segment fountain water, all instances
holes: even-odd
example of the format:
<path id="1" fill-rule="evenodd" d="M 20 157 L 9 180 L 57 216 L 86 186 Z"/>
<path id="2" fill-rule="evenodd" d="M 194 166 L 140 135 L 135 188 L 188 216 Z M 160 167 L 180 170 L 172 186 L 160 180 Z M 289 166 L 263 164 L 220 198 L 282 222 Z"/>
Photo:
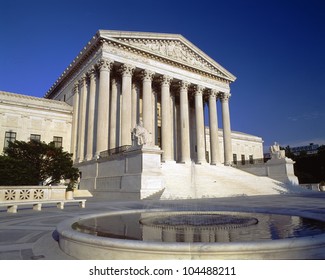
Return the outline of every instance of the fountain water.
<path id="1" fill-rule="evenodd" d="M 320 252 L 324 252 L 325 244 L 325 222 L 294 216 L 265 213 L 222 211 L 213 210 L 210 206 L 205 209 L 201 209 L 193 211 L 186 209 L 181 210 L 173 208 L 121 211 L 86 216 L 68 220 L 58 225 L 60 247 L 66 253 L 79 259 L 302 259 L 319 258 Z"/>

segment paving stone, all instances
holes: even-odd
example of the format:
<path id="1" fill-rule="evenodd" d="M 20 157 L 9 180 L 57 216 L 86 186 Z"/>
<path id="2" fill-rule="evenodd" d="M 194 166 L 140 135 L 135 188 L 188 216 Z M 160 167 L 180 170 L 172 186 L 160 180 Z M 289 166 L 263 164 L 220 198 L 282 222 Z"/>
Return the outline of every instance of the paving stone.
<path id="1" fill-rule="evenodd" d="M 317 218 L 325 221 L 325 194 L 317 192 L 303 195 L 296 194 L 260 196 L 248 196 L 195 200 L 159 201 L 121 201 L 111 202 L 96 200 L 90 200 L 86 205 L 85 210 L 78 207 L 68 207 L 62 210 L 55 208 L 48 208 L 44 207 L 39 213 L 31 210 L 22 210 L 15 214 L 10 214 L 6 212 L 0 211 L 0 259 L 5 260 L 17 260 L 22 259 L 37 260 L 44 259 L 48 260 L 61 259 L 73 259 L 61 251 L 58 245 L 58 236 L 55 230 L 56 225 L 61 221 L 76 216 L 120 210 L 145 209 L 155 209 L 159 208 L 163 209 L 192 210 L 199 210 L 207 207 L 213 210 L 224 210 L 262 212 L 271 213 L 280 213 L 294 215 L 300 215 Z"/>

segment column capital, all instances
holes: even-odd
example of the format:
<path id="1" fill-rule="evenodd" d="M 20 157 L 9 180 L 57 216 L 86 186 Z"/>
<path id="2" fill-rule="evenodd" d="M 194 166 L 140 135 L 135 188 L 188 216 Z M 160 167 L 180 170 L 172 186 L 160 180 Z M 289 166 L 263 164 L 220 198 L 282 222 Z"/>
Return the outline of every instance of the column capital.
<path id="1" fill-rule="evenodd" d="M 86 82 L 87 76 L 86 74 L 83 74 L 79 80 L 80 87 L 81 86 L 85 86 Z"/>
<path id="2" fill-rule="evenodd" d="M 79 81 L 75 81 L 74 85 L 73 86 L 73 90 L 74 94 L 78 94 L 79 90 Z"/>
<path id="3" fill-rule="evenodd" d="M 219 95 L 219 96 L 222 102 L 223 101 L 229 101 L 229 100 L 231 96 L 231 94 L 229 93 L 220 92 Z"/>
<path id="4" fill-rule="evenodd" d="M 148 70 L 144 69 L 146 70 L 142 70 L 141 73 L 141 79 L 144 81 L 152 81 L 155 74 L 155 72 Z"/>
<path id="5" fill-rule="evenodd" d="M 161 76 L 159 80 L 162 87 L 163 86 L 170 86 L 173 79 L 173 78 L 167 75 L 162 75 L 164 76 Z"/>
<path id="6" fill-rule="evenodd" d="M 190 84 L 189 82 L 185 81 L 180 81 L 179 84 L 180 90 L 188 90 L 188 88 Z"/>
<path id="7" fill-rule="evenodd" d="M 100 58 L 102 59 L 99 59 L 97 63 L 97 68 L 98 66 L 99 71 L 110 71 L 112 69 L 113 61 L 113 60 L 108 59 L 104 58 Z"/>
<path id="8" fill-rule="evenodd" d="M 200 95 L 202 96 L 203 94 L 203 90 L 204 92 L 205 87 L 200 85 L 196 85 L 194 86 L 195 96 Z"/>
<path id="9" fill-rule="evenodd" d="M 94 66 L 92 67 L 91 67 L 87 73 L 87 74 L 90 79 L 91 80 L 95 80 L 96 78 L 96 70 Z"/>
<path id="10" fill-rule="evenodd" d="M 119 73 L 120 72 L 122 76 L 132 76 L 135 68 L 135 66 L 128 64 L 122 64 L 119 69 Z"/>
<path id="11" fill-rule="evenodd" d="M 218 98 L 219 96 L 219 91 L 215 89 L 209 89 L 209 97 Z"/>

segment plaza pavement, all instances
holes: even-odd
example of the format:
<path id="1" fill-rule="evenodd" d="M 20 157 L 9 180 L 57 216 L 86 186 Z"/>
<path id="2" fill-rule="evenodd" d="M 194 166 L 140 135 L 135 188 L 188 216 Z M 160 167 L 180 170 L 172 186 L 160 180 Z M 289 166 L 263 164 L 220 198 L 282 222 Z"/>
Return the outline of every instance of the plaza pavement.
<path id="1" fill-rule="evenodd" d="M 146 209 L 163 207 L 184 210 L 200 210 L 200 208 L 208 208 L 212 210 L 247 211 L 298 215 L 311 218 L 316 218 L 325 221 L 325 193 L 317 192 L 308 192 L 301 194 L 271 195 L 265 196 L 242 196 L 227 198 L 220 198 L 196 200 L 160 201 L 149 200 L 145 201 L 137 201 L 111 202 L 96 200 L 92 198 L 88 199 L 86 203 L 86 208 L 82 209 L 75 205 L 66 205 L 64 210 L 57 209 L 55 206 L 43 206 L 42 211 L 35 211 L 30 208 L 26 208 L 20 207 L 17 214 L 7 213 L 5 207 L 0 207 L 0 260 L 68 260 L 73 258 L 67 255 L 60 250 L 57 240 L 56 226 L 60 221 L 80 215 L 85 215 L 112 211 L 117 210 L 126 210 L 143 208 Z M 325 256 L 325 252 L 320 257 Z"/>

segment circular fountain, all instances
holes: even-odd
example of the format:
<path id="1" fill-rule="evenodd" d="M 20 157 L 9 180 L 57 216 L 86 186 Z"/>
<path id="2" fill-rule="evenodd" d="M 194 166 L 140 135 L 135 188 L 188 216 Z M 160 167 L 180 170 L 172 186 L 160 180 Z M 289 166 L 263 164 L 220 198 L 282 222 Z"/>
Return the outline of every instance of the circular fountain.
<path id="1" fill-rule="evenodd" d="M 58 225 L 57 230 L 60 236 L 59 243 L 62 250 L 66 253 L 78 259 L 311 259 L 320 258 L 320 254 L 324 254 L 325 244 L 325 222 L 298 216 L 283 215 L 267 213 L 262 213 L 202 210 L 198 211 L 186 210 L 182 211 L 169 209 L 119 211 L 86 216 L 70 219 Z"/>

